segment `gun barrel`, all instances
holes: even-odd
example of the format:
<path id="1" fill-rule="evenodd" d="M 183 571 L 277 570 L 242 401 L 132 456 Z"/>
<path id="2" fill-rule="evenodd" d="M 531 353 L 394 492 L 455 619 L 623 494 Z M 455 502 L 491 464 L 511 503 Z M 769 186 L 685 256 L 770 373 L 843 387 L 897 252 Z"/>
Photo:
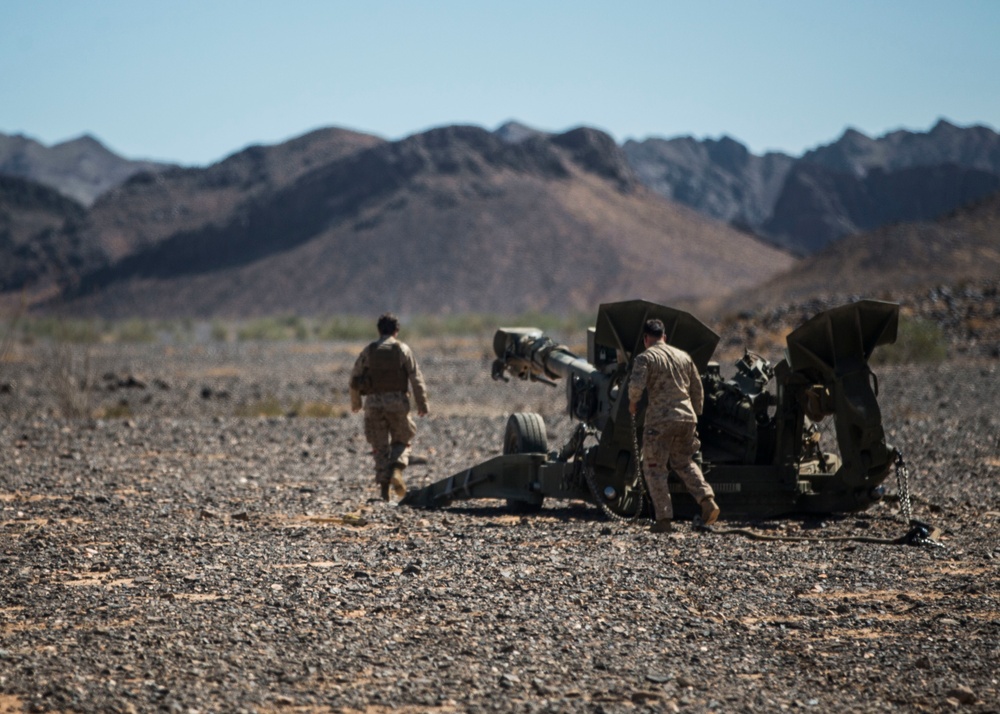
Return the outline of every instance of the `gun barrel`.
<path id="1" fill-rule="evenodd" d="M 501 378 L 505 371 L 523 379 L 546 381 L 569 377 L 574 374 L 588 380 L 600 371 L 585 359 L 576 355 L 563 345 L 559 345 L 537 328 L 499 328 L 494 337 L 494 351 L 497 357 L 493 371 L 494 378 Z"/>

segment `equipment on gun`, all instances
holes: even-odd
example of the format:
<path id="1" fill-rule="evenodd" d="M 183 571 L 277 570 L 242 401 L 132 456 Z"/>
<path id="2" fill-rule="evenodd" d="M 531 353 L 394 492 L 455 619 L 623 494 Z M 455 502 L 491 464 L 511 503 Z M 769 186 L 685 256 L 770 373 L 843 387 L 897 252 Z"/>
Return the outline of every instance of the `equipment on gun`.
<path id="1" fill-rule="evenodd" d="M 633 359 L 643 349 L 642 326 L 650 318 L 664 321 L 666 342 L 690 353 L 702 377 L 706 401 L 698 424 L 701 466 L 726 516 L 760 518 L 794 514 L 862 511 L 882 497 L 882 485 L 896 459 L 896 451 L 886 443 L 878 401 L 878 383 L 868 364 L 875 348 L 896 340 L 899 307 L 893 303 L 863 300 L 819 313 L 788 335 L 784 359 L 772 367 L 763 357 L 747 352 L 736 364 L 736 373 L 727 379 L 712 358 L 720 338 L 715 332 L 688 313 L 641 299 L 600 305 L 596 325 L 588 330 L 586 359 L 533 328 L 499 328 L 494 336 L 493 378 L 507 380 L 509 376 L 550 384 L 565 381 L 568 413 L 578 424 L 562 447 L 550 451 L 545 423 L 537 413 L 513 413 L 507 422 L 501 455 L 407 494 L 402 504 L 431 508 L 443 507 L 459 499 L 505 499 L 511 510 L 528 511 L 540 508 L 546 498 L 584 500 L 599 506 L 611 519 L 639 518 L 650 512 L 637 461 L 641 448 L 643 404 L 634 423 L 628 411 L 627 383 Z M 674 473 L 669 476 L 676 518 L 689 518 L 701 512 Z M 832 418 L 837 449 L 825 451 L 819 424 Z"/>

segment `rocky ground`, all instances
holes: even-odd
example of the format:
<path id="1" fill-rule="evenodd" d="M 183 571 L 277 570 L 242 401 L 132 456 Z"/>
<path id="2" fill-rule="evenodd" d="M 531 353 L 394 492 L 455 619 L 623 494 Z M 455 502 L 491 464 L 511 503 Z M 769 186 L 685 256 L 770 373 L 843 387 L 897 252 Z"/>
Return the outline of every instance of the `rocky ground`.
<path id="1" fill-rule="evenodd" d="M 853 542 L 767 542 L 693 531 L 688 523 L 668 537 L 607 520 L 593 506 L 548 501 L 539 515 L 513 516 L 493 501 L 466 502 L 441 511 L 414 510 L 376 501 L 359 416 L 349 414 L 345 383 L 358 344 L 231 344 L 123 347 L 15 346 L 0 368 L 0 711 L 342 712 L 589 711 L 1000 711 L 1000 483 L 1000 361 L 987 354 L 965 354 L 939 365 L 880 367 L 881 402 L 888 434 L 910 461 L 915 516 L 944 529 L 940 548 Z M 453 340 L 444 345 L 415 344 L 431 390 L 433 414 L 420 422 L 411 486 L 446 476 L 498 452 L 506 415 L 516 410 L 543 413 L 555 443 L 568 434 L 562 388 L 490 382 L 488 340 Z M 867 512 L 825 519 L 722 523 L 768 534 L 895 537 L 905 529 L 890 498 Z"/>

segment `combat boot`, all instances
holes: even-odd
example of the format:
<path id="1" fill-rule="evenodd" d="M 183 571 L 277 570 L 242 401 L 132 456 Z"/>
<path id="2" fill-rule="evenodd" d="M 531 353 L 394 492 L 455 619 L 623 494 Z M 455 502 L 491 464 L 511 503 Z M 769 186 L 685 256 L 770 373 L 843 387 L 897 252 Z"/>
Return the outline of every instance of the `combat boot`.
<path id="1" fill-rule="evenodd" d="M 388 482 L 379 484 L 380 490 L 380 496 L 383 501 L 389 501 L 389 489 L 390 485 Z"/>
<path id="2" fill-rule="evenodd" d="M 403 478 L 403 470 L 399 467 L 393 467 L 390 478 L 390 482 L 393 492 L 397 498 L 401 499 L 406 495 L 407 491 L 404 479 Z"/>
<path id="3" fill-rule="evenodd" d="M 708 526 L 714 524 L 717 520 L 720 514 L 720 509 L 713 497 L 707 497 L 701 501 L 702 512 L 701 516 L 704 525 Z"/>
<path id="4" fill-rule="evenodd" d="M 672 520 L 668 519 L 658 519 L 650 526 L 649 531 L 653 533 L 669 533 L 673 532 Z"/>

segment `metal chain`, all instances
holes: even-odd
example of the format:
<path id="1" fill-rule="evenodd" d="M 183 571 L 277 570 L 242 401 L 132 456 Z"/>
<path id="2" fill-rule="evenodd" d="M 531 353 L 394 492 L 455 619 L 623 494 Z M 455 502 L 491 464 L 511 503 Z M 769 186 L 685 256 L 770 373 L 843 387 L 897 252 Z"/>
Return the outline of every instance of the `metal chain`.
<path id="1" fill-rule="evenodd" d="M 578 450 L 574 458 L 581 464 L 584 477 L 591 492 L 595 503 L 608 518 L 616 522 L 628 525 L 647 524 L 652 520 L 640 518 L 644 508 L 645 486 L 642 476 L 638 451 L 636 451 L 636 473 L 639 485 L 639 499 L 634 515 L 627 517 L 620 515 L 611 510 L 604 501 L 603 495 L 598 490 L 593 471 L 583 457 L 583 446 L 586 435 L 579 442 Z M 637 440 L 635 432 L 635 423 L 632 419 L 633 444 L 637 449 Z"/>
<path id="2" fill-rule="evenodd" d="M 773 536 L 756 532 L 746 528 L 721 529 L 710 526 L 697 526 L 698 530 L 717 535 L 740 535 L 760 541 L 801 542 L 856 542 L 876 544 L 907 545 L 945 548 L 944 544 L 935 539 L 939 534 L 939 530 L 931 526 L 914 521 L 914 526 L 905 534 L 896 538 L 882 538 L 866 536 L 838 536 L 818 537 L 796 536 Z"/>
<path id="3" fill-rule="evenodd" d="M 897 488 L 900 507 L 900 512 L 905 522 L 908 523 L 912 520 L 912 507 L 909 483 L 909 473 L 904 461 L 903 455 L 901 451 L 897 450 L 897 458 L 895 464 L 897 483 Z"/>
<path id="4" fill-rule="evenodd" d="M 852 541 L 866 543 L 897 544 L 943 548 L 946 546 L 938 540 L 939 530 L 927 524 L 912 519 L 912 504 L 909 483 L 909 474 L 901 451 L 897 450 L 897 457 L 895 463 L 900 510 L 900 514 L 911 527 L 907 533 L 897 538 L 878 538 L 861 536 L 817 537 L 770 536 L 745 529 L 718 529 L 700 525 L 701 530 L 722 535 L 736 534 L 746 536 L 756 540 L 775 541 L 814 542 Z"/>
<path id="5" fill-rule="evenodd" d="M 583 470 L 584 476 L 591 491 L 594 500 L 605 516 L 614 521 L 628 525 L 646 525 L 652 522 L 650 519 L 641 518 L 641 514 L 644 506 L 644 500 L 643 491 L 640 490 L 639 501 L 634 515 L 628 517 L 620 515 L 611 510 L 605 503 L 594 481 L 594 475 L 591 467 L 584 465 Z"/>
<path id="6" fill-rule="evenodd" d="M 639 506 L 637 510 L 637 514 L 641 512 L 644 501 L 647 491 L 642 465 L 642 455 L 639 447 L 635 415 L 630 414 L 630 421 L 633 446 L 633 451 L 636 469 L 635 470 L 639 491 Z"/>

